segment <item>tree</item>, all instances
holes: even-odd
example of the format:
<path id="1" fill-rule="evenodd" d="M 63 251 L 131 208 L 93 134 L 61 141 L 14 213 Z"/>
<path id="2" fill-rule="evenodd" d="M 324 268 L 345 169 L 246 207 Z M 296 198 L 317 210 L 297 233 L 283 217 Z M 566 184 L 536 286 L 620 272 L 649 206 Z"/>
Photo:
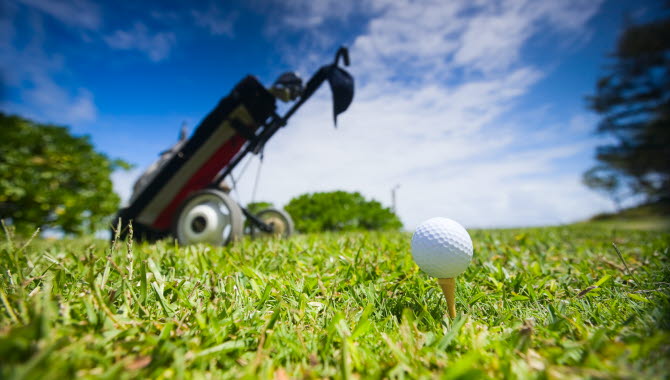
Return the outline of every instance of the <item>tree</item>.
<path id="1" fill-rule="evenodd" d="M 583 183 L 587 186 L 608 196 L 612 199 L 615 204 L 617 210 L 621 210 L 621 204 L 625 194 L 621 194 L 623 186 L 620 177 L 614 171 L 603 165 L 599 165 L 592 168 L 583 174 Z"/>
<path id="2" fill-rule="evenodd" d="M 91 232 L 100 228 L 106 217 L 117 211 L 120 199 L 112 190 L 111 173 L 117 168 L 130 168 L 128 164 L 120 160 L 111 160 L 103 154 L 96 152 L 87 136 L 79 137 L 72 136 L 66 127 L 39 124 L 17 116 L 9 116 L 0 112 L 0 218 L 13 225 L 19 233 L 30 234 L 37 228 L 56 227 L 67 233 Z"/>
<path id="3" fill-rule="evenodd" d="M 584 174 L 584 183 L 591 188 L 608 193 L 618 204 L 624 196 L 641 195 L 649 202 L 670 198 L 670 18 L 666 18 L 627 28 L 620 37 L 607 74 L 598 80 L 595 95 L 587 98 L 588 106 L 602 117 L 597 127 L 597 133 L 613 137 L 614 143 L 597 147 L 596 158 L 600 163 Z"/>
<path id="4" fill-rule="evenodd" d="M 389 209 L 384 207 L 378 202 L 374 200 L 367 201 L 359 192 L 351 193 L 340 191 L 333 192 L 319 192 L 311 194 L 304 194 L 292 199 L 285 208 L 295 222 L 295 226 L 298 231 L 305 232 L 336 231 L 367 230 L 384 230 L 401 228 L 402 224 L 397 216 Z"/>

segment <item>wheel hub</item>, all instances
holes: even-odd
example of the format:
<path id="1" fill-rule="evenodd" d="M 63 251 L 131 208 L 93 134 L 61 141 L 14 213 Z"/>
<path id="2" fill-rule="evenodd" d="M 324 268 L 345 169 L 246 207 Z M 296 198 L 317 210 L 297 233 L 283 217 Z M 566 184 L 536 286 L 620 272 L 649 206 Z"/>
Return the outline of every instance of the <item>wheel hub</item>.
<path id="1" fill-rule="evenodd" d="M 230 211 L 220 200 L 213 196 L 207 195 L 196 199 L 185 207 L 180 218 L 178 229 L 178 237 L 182 242 L 197 243 L 209 243 L 213 245 L 223 245 L 229 240 L 232 231 L 231 222 Z"/>
<path id="2" fill-rule="evenodd" d="M 206 226 L 207 226 L 207 222 L 205 218 L 199 215 L 194 218 L 191 223 L 191 229 L 196 233 L 200 233 L 205 230 Z"/>

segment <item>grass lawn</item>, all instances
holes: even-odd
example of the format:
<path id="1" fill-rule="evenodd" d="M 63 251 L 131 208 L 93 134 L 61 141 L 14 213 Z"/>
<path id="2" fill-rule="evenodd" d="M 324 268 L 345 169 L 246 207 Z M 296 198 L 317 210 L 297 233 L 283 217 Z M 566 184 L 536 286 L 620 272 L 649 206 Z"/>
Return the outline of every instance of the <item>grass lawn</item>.
<path id="1" fill-rule="evenodd" d="M 605 213 L 594 216 L 586 223 L 598 224 L 604 227 L 615 229 L 632 229 L 645 230 L 670 231 L 670 201 L 668 199 L 644 204 L 621 210 L 615 213 Z"/>
<path id="2" fill-rule="evenodd" d="M 470 268 L 457 279 L 457 319 L 446 318 L 446 304 L 436 281 L 421 272 L 411 259 L 409 234 L 367 233 L 305 235 L 286 240 L 246 240 L 231 247 L 194 246 L 181 248 L 169 242 L 150 245 L 120 243 L 110 248 L 107 242 L 86 238 L 58 241 L 35 240 L 26 246 L 7 237 L 0 247 L 0 378 L 199 378 L 417 378 L 421 377 L 594 378 L 664 378 L 670 373 L 670 232 L 623 230 L 597 224 L 584 224 L 567 227 L 471 231 L 476 254 Z M 612 243 L 616 244 L 626 265 L 615 251 Z"/>

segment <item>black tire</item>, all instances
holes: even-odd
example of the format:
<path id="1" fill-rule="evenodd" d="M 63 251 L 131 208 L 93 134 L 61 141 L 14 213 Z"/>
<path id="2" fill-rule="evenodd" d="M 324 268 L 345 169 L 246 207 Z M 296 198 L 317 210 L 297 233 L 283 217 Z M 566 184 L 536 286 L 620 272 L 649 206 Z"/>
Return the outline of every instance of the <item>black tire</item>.
<path id="1" fill-rule="evenodd" d="M 261 211 L 255 215 L 256 217 L 265 223 L 273 226 L 274 232 L 270 233 L 265 232 L 256 227 L 252 223 L 251 230 L 252 236 L 278 236 L 286 239 L 294 233 L 294 224 L 292 219 L 288 213 L 281 209 L 269 208 Z"/>
<path id="2" fill-rule="evenodd" d="M 172 233 L 181 245 L 201 243 L 223 246 L 242 237 L 243 231 L 243 221 L 241 209 L 228 195 L 221 191 L 212 189 L 198 191 L 191 195 L 182 203 L 173 223 Z"/>

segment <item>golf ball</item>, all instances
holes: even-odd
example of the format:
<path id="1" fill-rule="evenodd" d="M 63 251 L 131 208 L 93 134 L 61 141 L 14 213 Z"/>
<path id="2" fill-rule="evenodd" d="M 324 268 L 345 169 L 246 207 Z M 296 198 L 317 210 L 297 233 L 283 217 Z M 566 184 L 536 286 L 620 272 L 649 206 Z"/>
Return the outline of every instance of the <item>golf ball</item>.
<path id="1" fill-rule="evenodd" d="M 473 252 L 473 247 L 471 239 L 467 231 L 458 223 L 450 219 L 441 217 L 436 217 L 425 221 L 418 226 L 412 237 L 411 246 L 413 259 L 424 272 L 433 277 L 440 278 L 453 278 L 466 270 L 472 258 Z"/>

